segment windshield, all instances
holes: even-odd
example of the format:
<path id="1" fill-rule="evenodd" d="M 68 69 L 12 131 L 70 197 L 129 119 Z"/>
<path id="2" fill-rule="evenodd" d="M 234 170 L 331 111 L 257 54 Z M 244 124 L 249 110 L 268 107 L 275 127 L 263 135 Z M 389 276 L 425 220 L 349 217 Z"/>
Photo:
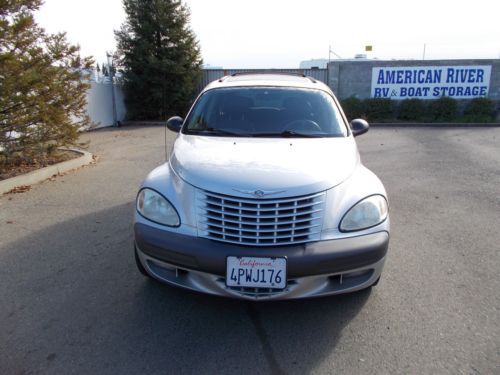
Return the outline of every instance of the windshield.
<path id="1" fill-rule="evenodd" d="M 332 97 L 328 94 L 320 90 L 293 88 L 261 87 L 243 88 L 239 87 L 209 90 L 200 97 L 189 115 L 183 128 L 183 134 L 211 135 L 215 136 L 270 137 L 343 137 L 347 135 L 347 129 Z"/>

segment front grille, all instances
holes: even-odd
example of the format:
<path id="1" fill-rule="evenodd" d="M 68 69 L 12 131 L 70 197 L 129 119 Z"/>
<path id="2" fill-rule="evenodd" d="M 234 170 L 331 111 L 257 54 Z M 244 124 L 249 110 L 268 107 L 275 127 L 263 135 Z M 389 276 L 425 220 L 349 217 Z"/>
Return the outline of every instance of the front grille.
<path id="1" fill-rule="evenodd" d="M 200 236 L 224 242 L 256 246 L 267 246 L 286 245 L 319 240 L 322 223 L 325 193 L 290 198 L 270 199 L 259 199 L 243 198 L 218 194 L 204 191 L 198 196 L 198 227 Z"/>

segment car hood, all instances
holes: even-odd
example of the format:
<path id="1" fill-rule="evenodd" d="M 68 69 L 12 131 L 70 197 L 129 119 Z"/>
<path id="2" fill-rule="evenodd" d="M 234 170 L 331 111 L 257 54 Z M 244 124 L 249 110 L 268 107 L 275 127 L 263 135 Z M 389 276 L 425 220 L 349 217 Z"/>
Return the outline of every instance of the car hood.
<path id="1" fill-rule="evenodd" d="M 218 193 L 243 197 L 252 197 L 254 192 L 259 190 L 265 194 L 261 198 L 276 198 L 309 194 L 325 190 L 341 183 L 351 175 L 359 161 L 359 155 L 353 137 L 331 138 L 241 138 L 185 135 L 180 134 L 176 141 L 170 159 L 170 164 L 175 173 L 188 183 L 202 189 Z"/>

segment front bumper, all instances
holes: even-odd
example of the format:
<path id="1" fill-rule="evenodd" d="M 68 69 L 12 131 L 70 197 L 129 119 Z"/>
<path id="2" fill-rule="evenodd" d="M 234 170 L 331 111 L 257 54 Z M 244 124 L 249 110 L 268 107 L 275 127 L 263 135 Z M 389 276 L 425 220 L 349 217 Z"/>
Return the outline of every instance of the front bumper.
<path id="1" fill-rule="evenodd" d="M 164 282 L 197 291 L 223 296 L 250 299 L 285 299 L 311 297 L 350 292 L 366 288 L 378 279 L 382 271 L 389 242 L 389 234 L 384 231 L 362 236 L 287 246 L 257 248 L 224 243 L 198 237 L 193 237 L 165 231 L 137 222 L 134 227 L 137 253 L 142 264 L 150 275 Z M 278 290 L 255 288 L 230 288 L 225 285 L 226 256 L 287 257 L 287 268 L 288 284 L 285 290 Z"/>

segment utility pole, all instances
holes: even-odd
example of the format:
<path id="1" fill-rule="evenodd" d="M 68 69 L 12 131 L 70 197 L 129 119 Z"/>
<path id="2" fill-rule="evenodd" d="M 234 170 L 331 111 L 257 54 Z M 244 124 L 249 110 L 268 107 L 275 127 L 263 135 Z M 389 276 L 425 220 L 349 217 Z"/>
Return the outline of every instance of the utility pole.
<path id="1" fill-rule="evenodd" d="M 423 53 L 422 60 L 425 60 L 426 48 L 426 44 L 424 43 L 423 49 Z"/>
<path id="2" fill-rule="evenodd" d="M 115 99 L 114 78 L 113 60 L 113 56 L 110 52 L 106 52 L 108 67 L 111 83 L 112 104 L 113 118 L 113 126 L 118 126 L 117 117 L 116 103 Z"/>

